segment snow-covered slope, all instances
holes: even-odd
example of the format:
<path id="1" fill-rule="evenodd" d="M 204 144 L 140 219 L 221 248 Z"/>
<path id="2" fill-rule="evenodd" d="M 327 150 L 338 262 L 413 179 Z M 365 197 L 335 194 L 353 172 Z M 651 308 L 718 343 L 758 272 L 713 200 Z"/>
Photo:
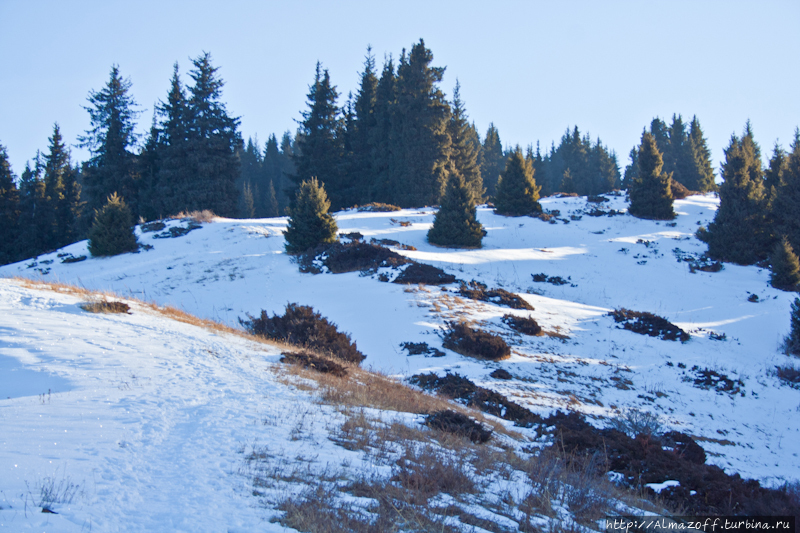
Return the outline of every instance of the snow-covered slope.
<path id="1" fill-rule="evenodd" d="M 154 247 L 141 253 L 62 264 L 56 253 L 0 268 L 0 276 L 23 276 L 70 283 L 172 305 L 235 326 L 239 319 L 263 310 L 280 313 L 289 301 L 310 305 L 351 334 L 367 358 L 364 365 L 401 377 L 427 371 L 455 371 L 536 411 L 572 409 L 591 415 L 599 426 L 633 409 L 657 414 L 662 424 L 697 437 L 712 462 L 741 475 L 773 483 L 800 479 L 800 391 L 783 386 L 773 374 L 776 365 L 788 362 L 778 347 L 789 326 L 789 306 L 793 295 L 770 288 L 768 270 L 726 264 L 722 272 L 691 272 L 686 258 L 699 257 L 707 248 L 692 235 L 712 219 L 719 200 L 710 196 L 694 196 L 674 202 L 678 218 L 672 223 L 640 220 L 627 215 L 589 216 L 596 207 L 584 198 L 548 198 L 541 201 L 546 210 L 561 212 L 551 224 L 538 219 L 497 217 L 489 208 L 479 208 L 479 218 L 488 232 L 481 250 L 454 250 L 432 247 L 424 240 L 435 211 L 426 209 L 381 213 L 342 212 L 335 214 L 341 233 L 360 232 L 367 239 L 392 239 L 417 250 L 396 249 L 415 260 L 440 266 L 465 281 L 475 280 L 521 294 L 536 310 L 522 312 L 457 296 L 455 285 L 445 289 L 379 282 L 377 275 L 345 274 L 303 274 L 282 249 L 286 219 L 248 220 L 218 219 L 177 238 L 154 239 L 155 232 L 139 233 L 140 242 Z M 446 350 L 446 357 L 407 356 L 400 343 L 424 342 L 441 349 L 440 331 L 447 320 L 466 318 L 506 337 L 513 345 L 512 358 L 495 364 L 473 360 Z M 692 334 L 685 344 L 642 336 L 618 328 L 608 312 L 619 307 L 659 314 Z M 499 320 L 506 313 L 531 316 L 556 336 L 526 337 L 514 333 Z M 704 388 L 699 382 L 712 371 L 731 380 L 731 390 L 723 391 L 726 382 Z M 566 285 L 533 282 L 532 273 L 569 279 Z M 626 209 L 623 197 L 613 197 L 599 206 L 605 211 Z M 85 241 L 58 251 L 62 254 L 88 255 Z M 495 380 L 488 375 L 499 367 L 513 374 L 514 380 Z M 169 221 L 168 227 L 187 226 L 188 221 Z"/>

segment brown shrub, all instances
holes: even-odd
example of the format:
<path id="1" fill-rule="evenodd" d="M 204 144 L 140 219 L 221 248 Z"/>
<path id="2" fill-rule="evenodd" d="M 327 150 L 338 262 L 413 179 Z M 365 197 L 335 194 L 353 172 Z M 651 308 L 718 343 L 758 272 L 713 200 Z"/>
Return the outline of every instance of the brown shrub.
<path id="1" fill-rule="evenodd" d="M 653 492 L 643 486 L 649 483 L 659 483 L 669 479 L 679 481 L 680 485 L 663 490 L 660 494 L 661 500 L 676 508 L 682 508 L 685 515 L 800 515 L 800 499 L 788 489 L 765 489 L 756 480 L 743 480 L 738 474 L 728 475 L 717 466 L 703 464 L 705 453 L 688 435 L 672 431 L 660 437 L 641 435 L 632 438 L 614 429 L 596 429 L 577 414 L 559 412 L 543 421 L 542 426 L 556 426 L 557 446 L 568 453 L 586 457 L 599 455 L 604 461 L 596 464 L 601 473 L 612 471 L 623 474 L 625 484 L 631 488 Z"/>
<path id="2" fill-rule="evenodd" d="M 463 322 L 448 322 L 448 330 L 443 339 L 443 346 L 463 355 L 482 359 L 495 361 L 508 358 L 511 352 L 509 347 L 502 337 L 481 330 L 473 329 Z"/>
<path id="3" fill-rule="evenodd" d="M 793 365 L 786 365 L 782 366 L 776 366 L 776 376 L 783 381 L 795 388 L 800 388 L 800 368 Z"/>
<path id="4" fill-rule="evenodd" d="M 341 377 L 347 376 L 347 370 L 344 366 L 329 359 L 305 351 L 303 352 L 286 352 L 282 354 L 281 362 L 289 364 L 299 365 L 305 368 L 311 369 L 321 373 L 326 373 Z"/>
<path id="5" fill-rule="evenodd" d="M 490 289 L 484 284 L 473 280 L 466 284 L 462 284 L 459 290 L 461 295 L 471 299 L 488 302 L 516 309 L 535 310 L 526 300 L 517 295 L 500 288 Z"/>
<path id="6" fill-rule="evenodd" d="M 527 317 L 521 317 L 507 314 L 503 316 L 501 320 L 512 329 L 520 333 L 527 335 L 534 336 L 542 334 L 542 329 L 534 319 Z"/>
<path id="7" fill-rule="evenodd" d="M 320 261 L 333 273 L 357 272 L 368 271 L 373 272 L 382 267 L 396 267 L 413 262 L 411 260 L 387 248 L 373 244 L 357 241 L 347 243 L 337 242 L 330 244 L 324 244 L 302 255 L 299 260 L 302 267 L 307 271 L 314 271 L 313 261 Z"/>
<path id="8" fill-rule="evenodd" d="M 248 315 L 248 320 L 240 319 L 240 323 L 251 334 L 308 347 L 342 360 L 357 364 L 364 360 L 366 356 L 358 350 L 356 344 L 352 342 L 349 335 L 339 332 L 336 326 L 323 317 L 310 306 L 304 306 L 294 303 L 289 303 L 283 316 L 274 315 L 270 318 L 267 312 L 263 310 L 258 318 Z"/>
<path id="9" fill-rule="evenodd" d="M 478 386 L 468 379 L 456 373 L 449 373 L 441 378 L 434 373 L 413 375 L 409 382 L 425 390 L 432 391 L 449 398 L 464 401 L 468 406 L 512 422 L 521 427 L 530 427 L 541 421 L 541 417 L 513 402 L 497 392 Z"/>
<path id="10" fill-rule="evenodd" d="M 457 280 L 455 276 L 445 272 L 441 269 L 427 264 L 413 263 L 392 281 L 393 283 L 402 284 L 415 284 L 440 285 L 453 283 Z"/>
<path id="11" fill-rule="evenodd" d="M 479 444 L 485 443 L 491 438 L 492 430 L 485 427 L 471 418 L 461 413 L 451 410 L 444 410 L 430 414 L 426 419 L 425 424 L 429 427 L 446 433 L 450 433 L 468 439 L 474 443 Z"/>
<path id="12" fill-rule="evenodd" d="M 684 199 L 696 192 L 691 191 L 678 181 L 671 180 L 671 188 L 672 194 L 674 199 Z"/>
<path id="13" fill-rule="evenodd" d="M 620 308 L 609 313 L 617 323 L 623 323 L 623 328 L 639 334 L 660 338 L 666 340 L 679 340 L 682 342 L 686 342 L 690 339 L 690 335 L 678 327 L 661 317 L 648 312 L 638 312 L 630 310 L 624 308 Z"/>

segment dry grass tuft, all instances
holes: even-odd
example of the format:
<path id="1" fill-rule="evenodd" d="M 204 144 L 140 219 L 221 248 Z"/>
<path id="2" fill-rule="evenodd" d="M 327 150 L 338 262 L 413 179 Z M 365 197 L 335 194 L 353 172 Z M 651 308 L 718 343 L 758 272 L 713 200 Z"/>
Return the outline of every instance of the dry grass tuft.
<path id="1" fill-rule="evenodd" d="M 80 308 L 88 312 L 95 313 L 107 313 L 130 314 L 130 306 L 124 302 L 116 301 L 101 300 L 99 301 L 92 301 L 79 304 Z"/>
<path id="2" fill-rule="evenodd" d="M 213 222 L 215 218 L 219 218 L 210 210 L 206 209 L 201 211 L 196 210 L 190 212 L 182 211 L 176 215 L 169 218 L 178 219 L 188 219 L 194 222 L 199 223 L 208 223 Z"/>

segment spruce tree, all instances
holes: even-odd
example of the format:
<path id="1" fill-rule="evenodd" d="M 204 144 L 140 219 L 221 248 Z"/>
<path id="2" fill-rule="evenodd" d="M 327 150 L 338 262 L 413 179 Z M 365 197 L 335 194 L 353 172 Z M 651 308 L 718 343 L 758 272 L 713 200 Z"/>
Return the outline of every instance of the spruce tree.
<path id="1" fill-rule="evenodd" d="M 16 183 L 16 179 L 12 171 L 5 146 L 0 145 L 0 227 L 4 236 L 0 239 L 0 265 L 12 262 L 17 259 L 17 248 L 19 237 L 19 228 L 18 224 L 20 215 L 19 194 Z"/>
<path id="2" fill-rule="evenodd" d="M 21 176 L 19 189 L 20 197 L 19 238 L 19 257 L 24 258 L 35 256 L 47 250 L 48 230 L 47 217 L 41 215 L 48 207 L 45 198 L 45 185 L 42 177 L 44 165 L 38 150 L 32 168 L 28 162 Z"/>
<path id="3" fill-rule="evenodd" d="M 344 204 L 349 205 L 368 203 L 373 185 L 373 162 L 371 157 L 374 152 L 375 131 L 377 124 L 376 102 L 379 81 L 376 72 L 375 59 L 372 53 L 371 47 L 368 47 L 363 70 L 361 74 L 358 92 L 352 104 L 351 119 L 347 126 L 348 145 L 346 150 L 348 158 L 346 169 L 349 185 Z"/>
<path id="4" fill-rule="evenodd" d="M 769 195 L 774 195 L 781 184 L 783 180 L 783 175 L 788 165 L 788 156 L 784 149 L 776 142 L 773 149 L 773 154 L 769 161 L 768 167 L 765 171 L 765 190 Z"/>
<path id="5" fill-rule="evenodd" d="M 800 356 L 800 298 L 796 298 L 791 305 L 790 326 L 790 333 L 784 340 L 784 347 L 788 355 Z"/>
<path id="6" fill-rule="evenodd" d="M 463 248 L 480 248 L 483 236 L 483 227 L 477 219 L 476 207 L 472 192 L 467 185 L 463 177 L 458 172 L 454 172 L 449 176 L 446 189 L 439 209 L 435 216 L 433 224 L 427 235 L 427 240 L 432 244 L 439 246 Z"/>
<path id="7" fill-rule="evenodd" d="M 719 188 L 720 204 L 714 219 L 704 237 L 709 246 L 709 255 L 716 259 L 745 265 L 754 263 L 767 257 L 770 245 L 766 224 L 766 199 L 761 172 L 760 152 L 752 139 L 749 124 L 745 136 L 741 139 L 733 135 L 729 144 L 725 151 L 725 161 L 722 165 L 721 174 L 724 181 Z"/>
<path id="8" fill-rule="evenodd" d="M 491 122 L 485 136 L 480 156 L 480 163 L 481 173 L 487 195 L 493 197 L 496 192 L 496 187 L 500 177 L 506 166 L 506 156 L 504 153 L 498 130 Z"/>
<path id="9" fill-rule="evenodd" d="M 538 201 L 541 187 L 535 182 L 532 162 L 523 158 L 521 149 L 518 145 L 508 158 L 506 166 L 497 186 L 494 204 L 496 214 L 508 216 L 521 216 L 542 213 L 542 208 Z"/>
<path id="10" fill-rule="evenodd" d="M 70 153 L 63 141 L 57 122 L 50 140 L 49 153 L 45 155 L 44 172 L 44 191 L 46 207 L 39 215 L 45 218 L 42 222 L 47 229 L 45 240 L 47 248 L 58 248 L 72 242 L 79 231 L 78 222 L 80 215 L 80 187 L 77 182 L 76 170 L 72 168 L 70 161 Z"/>
<path id="11" fill-rule="evenodd" d="M 446 167 L 450 156 L 451 140 L 447 130 L 450 110 L 444 95 L 437 85 L 443 80 L 444 67 L 430 67 L 434 56 L 421 39 L 406 57 L 405 52 L 401 55 L 397 78 L 397 102 L 393 120 L 394 131 L 392 173 L 393 203 L 403 207 L 431 205 L 438 203 L 444 190 L 447 173 Z"/>
<path id="12" fill-rule="evenodd" d="M 771 271 L 770 281 L 772 286 L 781 290 L 788 291 L 796 291 L 800 290 L 800 262 L 786 236 L 783 236 L 776 244 L 770 257 Z"/>
<path id="13" fill-rule="evenodd" d="M 371 149 L 369 156 L 371 162 L 372 178 L 368 198 L 371 201 L 390 203 L 394 201 L 392 180 L 394 173 L 393 164 L 397 157 L 395 153 L 397 134 L 395 127 L 395 115 L 397 99 L 397 80 L 394 70 L 394 65 L 390 55 L 385 62 L 376 89 L 374 109 L 375 125 L 371 132 L 369 142 Z"/>
<path id="14" fill-rule="evenodd" d="M 631 182 L 629 192 L 630 202 L 629 213 L 639 218 L 662 220 L 670 220 L 676 217 L 673 209 L 673 198 L 670 183 L 671 177 L 663 169 L 663 161 L 653 136 L 649 133 L 644 133 L 638 155 L 638 177 Z"/>
<path id="15" fill-rule="evenodd" d="M 691 143 L 687 134 L 681 115 L 677 115 L 673 114 L 672 122 L 668 130 L 668 140 L 666 151 L 663 155 L 664 161 L 664 170 L 667 174 L 671 174 L 673 180 L 680 183 L 690 190 L 697 190 L 690 187 L 696 185 L 692 183 L 692 174 L 695 164 Z"/>
<path id="16" fill-rule="evenodd" d="M 343 122 L 337 103 L 338 94 L 331 82 L 327 68 L 323 70 L 319 62 L 317 62 L 314 82 L 310 87 L 307 97 L 308 110 L 302 113 L 303 119 L 300 125 L 300 134 L 298 140 L 299 154 L 295 154 L 294 160 L 296 167 L 296 172 L 293 178 L 297 184 L 316 177 L 329 195 L 334 209 L 341 209 L 345 200 L 342 167 L 344 151 Z"/>
<path id="17" fill-rule="evenodd" d="M 287 229 L 284 233 L 286 251 L 290 254 L 299 254 L 319 245 L 336 242 L 338 228 L 334 219 L 328 212 L 330 205 L 324 186 L 314 177 L 309 180 L 303 181 L 299 187 L 293 205 L 289 208 L 290 214 Z"/>
<path id="18" fill-rule="evenodd" d="M 698 119 L 694 116 L 690 126 L 688 138 L 692 156 L 693 165 L 689 168 L 689 172 L 685 177 L 686 183 L 683 184 L 690 190 L 698 191 L 703 193 L 716 190 L 717 188 L 714 178 L 714 174 L 711 163 L 711 153 L 709 149 Z"/>
<path id="19" fill-rule="evenodd" d="M 622 186 L 626 189 L 630 190 L 631 184 L 638 179 L 639 174 L 638 153 L 638 147 L 633 147 L 629 154 L 630 164 L 626 166 L 623 179 Z"/>
<path id="20" fill-rule="evenodd" d="M 185 166 L 189 173 L 191 186 L 185 193 L 182 209 L 190 211 L 208 209 L 221 216 L 235 217 L 238 203 L 238 192 L 235 184 L 240 173 L 238 151 L 242 143 L 238 128 L 241 119 L 229 116 L 222 98 L 223 81 L 218 74 L 219 68 L 212 65 L 210 53 L 205 52 L 192 61 L 193 67 L 189 74 L 194 83 L 190 88 L 186 111 L 187 138 Z"/>
<path id="21" fill-rule="evenodd" d="M 468 188 L 472 193 L 476 204 L 481 203 L 485 192 L 482 179 L 479 161 L 480 142 L 473 127 L 469 122 L 464 103 L 460 96 L 460 84 L 457 79 L 453 95 L 452 110 L 448 125 L 448 131 L 451 139 L 450 168 L 458 172 L 463 178 Z"/>
<path id="22" fill-rule="evenodd" d="M 191 170 L 188 165 L 188 104 L 186 94 L 180 79 L 178 62 L 173 65 L 173 73 L 166 102 L 159 102 L 155 108 L 159 119 L 157 135 L 152 134 L 147 144 L 153 144 L 153 157 L 158 163 L 152 189 L 148 191 L 148 203 L 151 207 L 151 211 L 156 218 L 174 215 L 185 209 L 185 197 L 189 194 L 192 187 Z"/>
<path id="23" fill-rule="evenodd" d="M 87 201 L 86 206 L 90 213 L 102 206 L 109 194 L 116 192 L 127 198 L 134 215 L 138 217 L 138 180 L 136 156 L 132 151 L 137 141 L 135 131 L 135 121 L 138 115 L 136 109 L 137 105 L 130 94 L 131 80 L 122 78 L 118 65 L 112 65 L 109 80 L 104 88 L 98 92 L 91 90 L 88 99 L 90 106 L 85 107 L 90 116 L 91 129 L 79 138 L 82 147 L 88 148 L 92 156 L 83 168 L 84 190 Z"/>
<path id="24" fill-rule="evenodd" d="M 106 205 L 99 210 L 95 211 L 94 221 L 89 233 L 88 249 L 92 256 L 112 256 L 127 252 L 132 252 L 138 250 L 138 243 L 135 235 L 132 214 L 123 199 L 114 192 L 108 198 Z"/>
<path id="25" fill-rule="evenodd" d="M 794 139 L 791 145 L 791 150 L 786 158 L 786 163 L 781 176 L 781 181 L 772 204 L 771 219 L 773 223 L 773 231 L 777 234 L 782 234 L 787 236 L 790 243 L 794 250 L 800 250 L 800 129 L 796 129 Z"/>

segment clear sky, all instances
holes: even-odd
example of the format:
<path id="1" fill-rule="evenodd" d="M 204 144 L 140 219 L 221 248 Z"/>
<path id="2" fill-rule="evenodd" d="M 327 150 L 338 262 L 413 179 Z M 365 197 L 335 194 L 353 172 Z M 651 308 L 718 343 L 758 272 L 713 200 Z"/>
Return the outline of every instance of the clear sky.
<path id="1" fill-rule="evenodd" d="M 19 175 L 38 149 L 45 151 L 55 122 L 59 123 L 66 141 L 73 145 L 90 124 L 84 107 L 89 90 L 101 90 L 114 63 L 132 83 L 132 94 L 140 107 L 139 132 L 149 129 L 155 101 L 166 98 L 173 65 L 178 60 L 185 82 L 191 59 L 208 50 L 226 84 L 222 94 L 231 115 L 240 116 L 243 138 L 257 135 L 262 144 L 272 132 L 295 131 L 318 60 L 327 68 L 344 101 L 349 90 L 355 93 L 367 46 L 371 44 L 380 69 L 385 54 L 397 57 L 421 38 L 434 54 L 433 66 L 447 66 L 442 88 L 449 98 L 458 77 L 467 111 L 483 136 L 490 122 L 496 125 L 504 145 L 557 142 L 568 126 L 578 126 L 616 151 L 622 168 L 628 163 L 628 153 L 654 115 L 669 121 L 674 113 L 698 117 L 708 139 L 716 170 L 731 134 L 740 133 L 749 117 L 766 160 L 776 139 L 787 148 L 800 121 L 800 1 L 746 1 L 481 1 L 309 1 L 47 0 L 0 0 L 0 144 L 7 146 L 13 169 Z M 87 152 L 73 146 L 73 160 L 87 160 Z"/>

